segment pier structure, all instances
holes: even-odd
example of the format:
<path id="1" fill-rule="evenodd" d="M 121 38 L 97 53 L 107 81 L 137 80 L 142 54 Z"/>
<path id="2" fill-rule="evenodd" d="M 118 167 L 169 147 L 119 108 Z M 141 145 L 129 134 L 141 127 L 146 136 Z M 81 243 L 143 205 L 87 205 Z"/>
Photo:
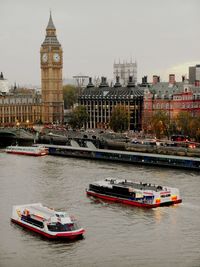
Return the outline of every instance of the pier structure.
<path id="1" fill-rule="evenodd" d="M 139 164 L 151 166 L 160 166 L 180 168 L 191 169 L 196 170 L 200 170 L 200 158 L 182 156 L 166 155 L 155 154 L 149 153 L 145 153 L 125 151 L 112 150 L 92 148 L 80 147 L 65 146 L 49 145 L 45 145 L 49 150 L 49 154 L 56 156 L 73 157 L 89 159 L 100 160 L 129 163 L 130 164 Z"/>

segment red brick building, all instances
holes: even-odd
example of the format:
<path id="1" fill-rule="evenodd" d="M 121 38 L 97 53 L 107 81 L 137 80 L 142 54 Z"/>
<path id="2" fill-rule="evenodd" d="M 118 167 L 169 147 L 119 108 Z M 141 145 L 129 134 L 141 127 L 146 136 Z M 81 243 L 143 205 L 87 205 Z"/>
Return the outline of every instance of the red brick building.
<path id="1" fill-rule="evenodd" d="M 177 116 L 179 112 L 183 111 L 190 112 L 194 116 L 200 116 L 200 87 L 198 83 L 192 85 L 188 83 L 188 81 L 183 78 L 182 82 L 176 82 L 174 74 L 169 74 L 169 82 L 160 82 L 160 77 L 155 75 L 153 77 L 153 82 L 150 86 L 145 89 L 144 94 L 144 98 L 143 121 L 143 129 L 149 129 L 149 122 L 153 114 L 160 111 L 165 111 L 169 116 L 169 120 L 171 120 Z"/>

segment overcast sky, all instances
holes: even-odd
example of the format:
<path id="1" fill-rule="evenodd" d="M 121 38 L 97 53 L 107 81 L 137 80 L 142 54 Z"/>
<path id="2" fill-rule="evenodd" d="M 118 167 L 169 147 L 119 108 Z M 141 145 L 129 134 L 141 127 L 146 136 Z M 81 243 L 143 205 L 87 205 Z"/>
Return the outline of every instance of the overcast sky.
<path id="1" fill-rule="evenodd" d="M 62 46 L 64 53 L 64 61 L 63 78 L 69 78 L 80 73 L 91 76 L 102 76 L 113 77 L 113 66 L 114 60 L 128 60 L 132 57 L 138 64 L 138 81 L 144 75 L 148 75 L 150 82 L 152 74 L 160 75 L 162 80 L 168 80 L 168 73 L 177 73 L 179 81 L 180 75 L 188 73 L 188 66 L 200 63 L 200 0 L 79 0 L 0 0 L 0 70 L 11 83 L 40 85 L 40 47 L 45 37 L 45 31 L 49 18 L 49 12 L 51 8 L 54 24 L 57 30 L 57 37 Z"/>

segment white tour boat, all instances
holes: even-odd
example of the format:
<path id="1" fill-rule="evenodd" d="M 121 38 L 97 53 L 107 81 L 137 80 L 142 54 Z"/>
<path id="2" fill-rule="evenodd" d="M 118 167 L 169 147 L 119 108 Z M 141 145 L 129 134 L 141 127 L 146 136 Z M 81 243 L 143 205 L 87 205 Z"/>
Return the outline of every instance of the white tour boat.
<path id="1" fill-rule="evenodd" d="M 149 208 L 153 208 L 163 206 L 167 206 L 177 204 L 182 202 L 182 200 L 178 189 L 166 186 L 156 185 L 148 183 L 136 182 L 126 180 L 121 180 L 113 178 L 108 178 L 104 180 L 91 183 L 86 191 L 87 195 L 103 199 L 110 201 L 122 203 L 135 206 Z"/>
<path id="2" fill-rule="evenodd" d="M 21 226 L 37 233 L 50 239 L 60 239 L 58 238 L 74 239 L 80 237 L 84 234 L 85 230 L 80 227 L 78 223 L 74 217 L 68 215 L 66 212 L 56 211 L 53 209 L 44 206 L 40 203 L 36 203 L 32 204 L 22 205 L 13 206 L 11 221 Z"/>
<path id="3" fill-rule="evenodd" d="M 35 156 L 43 156 L 48 154 L 48 149 L 43 146 L 8 146 L 5 150 L 7 153 L 16 154 L 24 155 Z"/>

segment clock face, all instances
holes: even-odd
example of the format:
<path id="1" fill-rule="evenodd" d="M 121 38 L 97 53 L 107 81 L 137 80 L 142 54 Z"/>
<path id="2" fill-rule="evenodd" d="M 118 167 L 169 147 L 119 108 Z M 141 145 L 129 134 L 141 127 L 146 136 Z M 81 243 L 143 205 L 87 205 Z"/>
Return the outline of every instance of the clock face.
<path id="1" fill-rule="evenodd" d="M 42 60 L 45 64 L 48 60 L 48 56 L 47 53 L 44 53 L 42 56 Z"/>
<path id="2" fill-rule="evenodd" d="M 59 62 L 60 60 L 60 55 L 58 53 L 54 53 L 53 58 L 54 62 Z"/>

